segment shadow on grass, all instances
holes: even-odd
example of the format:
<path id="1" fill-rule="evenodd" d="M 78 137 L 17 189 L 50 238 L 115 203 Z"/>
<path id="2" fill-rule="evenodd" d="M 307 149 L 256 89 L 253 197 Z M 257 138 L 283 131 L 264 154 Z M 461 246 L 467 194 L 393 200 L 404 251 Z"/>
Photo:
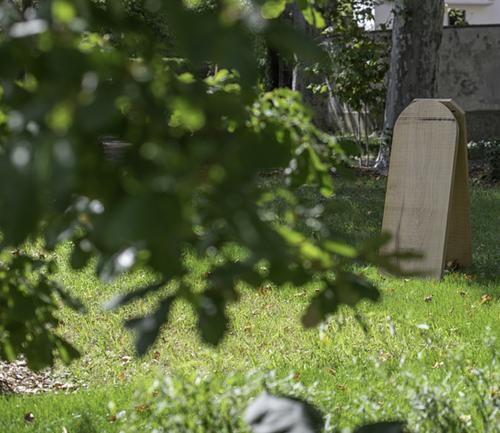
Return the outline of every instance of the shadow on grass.
<path id="1" fill-rule="evenodd" d="M 380 233 L 382 224 L 385 194 L 385 179 L 358 178 L 350 181 L 336 180 L 336 197 L 325 202 L 324 222 L 332 234 L 341 240 L 356 244 L 360 243 Z M 473 238 L 473 267 L 468 271 L 475 275 L 477 282 L 481 284 L 496 283 L 497 290 L 500 290 L 500 188 L 490 188 L 474 186 L 471 190 L 471 214 Z"/>
<path id="2" fill-rule="evenodd" d="M 497 291 L 500 291 L 500 249 L 500 188 L 487 188 L 473 187 L 471 196 L 473 245 L 473 273 L 477 275 L 478 282 L 497 282 Z"/>
<path id="3" fill-rule="evenodd" d="M 84 414 L 73 427 L 72 430 L 75 433 L 100 433 L 100 430 L 98 430 L 93 421 L 90 414 Z"/>

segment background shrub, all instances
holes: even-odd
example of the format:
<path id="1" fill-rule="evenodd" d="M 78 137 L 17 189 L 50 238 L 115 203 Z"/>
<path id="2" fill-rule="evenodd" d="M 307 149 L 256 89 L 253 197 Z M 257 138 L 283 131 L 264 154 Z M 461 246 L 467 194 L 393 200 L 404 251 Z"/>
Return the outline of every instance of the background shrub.
<path id="1" fill-rule="evenodd" d="M 483 140 L 476 142 L 469 142 L 469 155 L 470 159 L 483 161 L 486 165 L 486 175 L 490 181 L 500 181 L 500 139 L 495 139 L 491 140 Z"/>

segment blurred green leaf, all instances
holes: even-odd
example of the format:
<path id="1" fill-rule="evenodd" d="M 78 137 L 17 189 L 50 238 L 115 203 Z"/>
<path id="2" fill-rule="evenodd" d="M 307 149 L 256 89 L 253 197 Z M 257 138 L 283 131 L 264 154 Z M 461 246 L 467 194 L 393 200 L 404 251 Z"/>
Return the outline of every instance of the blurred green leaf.
<path id="1" fill-rule="evenodd" d="M 264 18 L 269 19 L 273 19 L 279 17 L 283 13 L 285 9 L 287 4 L 287 0 L 268 0 L 262 5 L 261 9 L 261 13 Z"/>
<path id="2" fill-rule="evenodd" d="M 108 303 L 107 308 L 117 308 L 156 293 L 171 282 L 181 287 L 176 295 L 189 301 L 197 312 L 201 338 L 210 345 L 219 343 L 228 329 L 227 304 L 238 300 L 237 286 L 242 282 L 258 288 L 263 282 L 298 287 L 314 280 L 322 280 L 326 288 L 314 299 L 306 315 L 308 324 L 316 324 L 342 304 L 353 306 L 364 299 L 376 300 L 379 294 L 371 284 L 345 271 L 355 262 L 367 262 L 397 272 L 397 261 L 406 257 L 380 254 L 381 239 L 356 250 L 339 242 L 321 226 L 320 210 L 334 200 L 331 168 L 346 159 L 342 144 L 314 125 L 312 110 L 305 106 L 300 94 L 284 87 L 264 93 L 263 53 L 275 49 L 280 59 L 315 70 L 333 67 L 324 44 L 282 19 L 275 19 L 285 11 L 288 0 L 259 1 L 255 10 L 243 2 L 126 2 L 118 1 L 90 2 L 55 0 L 48 3 L 38 2 L 29 21 L 16 14 L 0 14 L 3 36 L 0 41 L 0 73 L 0 228 L 5 265 L 0 266 L 0 304 L 7 313 L 0 315 L 0 357 L 10 360 L 23 353 L 35 369 L 53 363 L 58 357 L 66 363 L 78 355 L 69 343 L 56 337 L 58 299 L 80 312 L 84 308 L 66 289 L 55 285 L 53 262 L 23 255 L 9 255 L 11 248 L 21 248 L 27 240 L 43 239 L 41 248 L 54 252 L 63 241 L 73 245 L 69 264 L 78 271 L 95 262 L 94 272 L 105 282 L 141 266 L 156 275 L 159 282 L 120 295 Z M 154 343 L 175 299 L 174 295 L 162 299 L 151 311 L 125 323 L 136 333 L 135 350 L 142 356 Z M 200 295 L 185 263 L 186 251 L 194 251 L 209 263 L 203 291 Z M 305 20 L 320 29 L 325 25 L 321 3 L 299 1 Z M 323 195 L 313 207 L 303 205 L 300 190 L 306 184 Z M 245 252 L 240 260 L 213 261 L 224 248 L 235 246 Z M 372 46 L 356 33 L 351 49 L 364 61 Z M 336 91 L 349 95 L 339 79 Z M 280 173 L 266 182 L 267 172 Z"/>
<path id="3" fill-rule="evenodd" d="M 83 306 L 52 281 L 54 269 L 52 262 L 32 257 L 18 251 L 11 253 L 3 251 L 1 255 L 0 266 L 0 304 L 2 313 L 0 315 L 0 357 L 10 362 L 16 360 L 18 356 L 24 355 L 31 369 L 38 370 L 52 365 L 57 356 L 67 364 L 80 355 L 68 342 L 56 335 L 56 328 L 58 321 L 56 314 L 59 307 L 56 296 L 60 297 L 64 303 L 82 312 Z"/>
<path id="4" fill-rule="evenodd" d="M 325 27 L 326 23 L 324 18 L 320 11 L 315 7 L 305 0 L 297 0 L 297 2 L 305 19 L 308 24 L 318 29 L 322 29 Z"/>

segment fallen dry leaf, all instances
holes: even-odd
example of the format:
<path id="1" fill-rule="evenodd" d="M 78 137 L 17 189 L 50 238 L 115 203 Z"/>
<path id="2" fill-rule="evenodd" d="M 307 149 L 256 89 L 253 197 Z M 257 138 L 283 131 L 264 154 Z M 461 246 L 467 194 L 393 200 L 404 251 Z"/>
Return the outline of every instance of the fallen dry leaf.
<path id="1" fill-rule="evenodd" d="M 76 384 L 61 381 L 62 377 L 54 377 L 54 373 L 48 369 L 35 373 L 29 369 L 25 359 L 21 358 L 11 363 L 0 361 L 0 394 L 8 394 L 12 393 L 19 394 L 37 394 L 42 392 L 46 392 L 50 390 L 63 391 L 72 391 L 79 388 Z"/>
<path id="2" fill-rule="evenodd" d="M 488 294 L 484 294 L 486 295 L 481 296 L 480 305 L 486 304 L 487 303 L 493 300 L 493 299 L 492 295 Z"/>
<path id="3" fill-rule="evenodd" d="M 141 404 L 136 406 L 135 407 L 136 412 L 141 413 L 145 411 L 148 407 L 147 405 Z"/>
<path id="4" fill-rule="evenodd" d="M 271 286 L 269 285 L 264 285 L 258 289 L 258 293 L 261 295 L 267 295 L 271 290 Z"/>

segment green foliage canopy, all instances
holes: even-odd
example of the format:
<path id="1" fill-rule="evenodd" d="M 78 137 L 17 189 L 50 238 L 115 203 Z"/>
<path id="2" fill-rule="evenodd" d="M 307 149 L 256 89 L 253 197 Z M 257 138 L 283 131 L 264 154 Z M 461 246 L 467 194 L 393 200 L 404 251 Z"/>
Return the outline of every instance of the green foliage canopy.
<path id="1" fill-rule="evenodd" d="M 385 100 L 385 89 L 384 82 L 389 66 L 388 57 L 390 53 L 385 40 L 375 33 L 367 32 L 364 25 L 374 20 L 374 8 L 377 2 L 373 0 L 338 0 L 336 8 L 329 10 L 327 17 L 328 26 L 323 33 L 328 37 L 325 48 L 331 56 L 331 61 L 323 71 L 332 87 L 332 93 L 354 110 L 359 111 L 369 108 L 372 113 L 379 115 L 383 112 Z"/>
<path id="2" fill-rule="evenodd" d="M 286 89 L 264 94 L 259 92 L 258 67 L 252 40 L 256 34 L 277 50 L 314 62 L 324 62 L 323 52 L 303 35 L 279 20 L 266 20 L 263 13 L 270 4 L 221 1 L 200 10 L 177 0 L 132 2 L 143 11 L 166 20 L 172 44 L 168 46 L 143 13 L 130 13 L 130 2 L 110 0 L 104 2 L 48 0 L 25 10 L 16 9 L 13 2 L 0 2 L 0 60 L 1 97 L 0 136 L 0 217 L 1 247 L 6 258 L 0 273 L 0 358 L 12 360 L 23 353 L 34 368 L 52 364 L 55 355 L 68 363 L 78 352 L 57 334 L 57 297 L 76 308 L 80 307 L 54 280 L 54 267 L 24 252 L 26 243 L 38 241 L 49 254 L 62 242 L 72 241 L 71 265 L 79 270 L 96 258 L 95 272 L 105 281 L 142 266 L 158 277 L 154 284 L 139 287 L 112 300 L 107 307 L 116 308 L 157 292 L 161 299 L 149 314 L 131 319 L 125 325 L 137 333 L 136 351 L 144 355 L 167 320 L 174 301 L 186 299 L 197 313 L 201 336 L 207 343 L 218 344 L 227 328 L 226 304 L 237 299 L 240 281 L 257 288 L 266 282 L 299 286 L 315 278 L 321 288 L 303 319 L 308 326 L 316 325 L 341 304 L 355 305 L 364 298 L 376 300 L 379 295 L 376 288 L 348 270 L 353 261 L 365 260 L 391 269 L 389 258 L 378 255 L 379 240 L 358 250 L 325 237 L 315 238 L 299 231 L 298 202 L 293 190 L 305 183 L 318 186 L 326 197 L 333 192 L 325 156 L 341 159 L 342 151 L 331 138 L 316 129 L 298 95 Z M 182 253 L 188 248 L 203 257 L 236 243 L 246 253 L 240 261 L 226 259 L 215 263 L 201 292 L 192 287 Z M 257 181 L 259 171 L 279 167 L 285 168 L 286 185 L 269 189 Z M 115 143 L 118 138 L 124 150 L 120 162 L 103 157 L 102 142 Z M 268 203 L 280 196 L 287 207 L 281 219 L 269 218 Z M 206 64 L 217 65 L 218 72 L 206 77 Z M 19 324 L 32 314 L 37 317 L 27 325 Z M 31 349 L 43 341 L 44 353 Z"/>

